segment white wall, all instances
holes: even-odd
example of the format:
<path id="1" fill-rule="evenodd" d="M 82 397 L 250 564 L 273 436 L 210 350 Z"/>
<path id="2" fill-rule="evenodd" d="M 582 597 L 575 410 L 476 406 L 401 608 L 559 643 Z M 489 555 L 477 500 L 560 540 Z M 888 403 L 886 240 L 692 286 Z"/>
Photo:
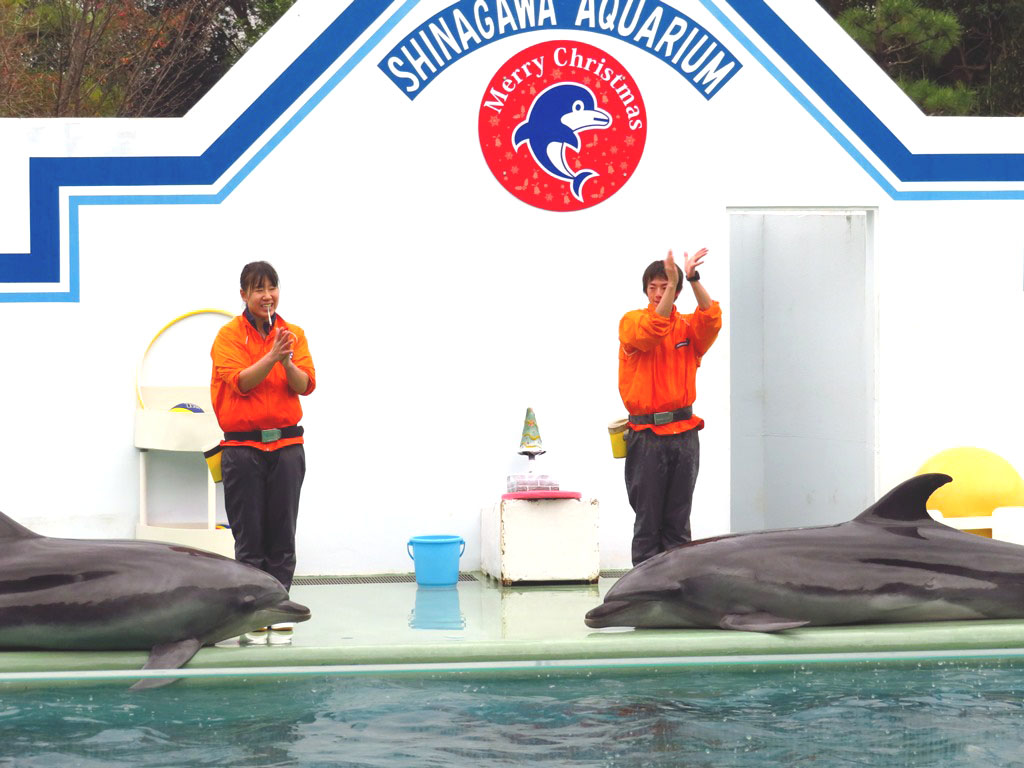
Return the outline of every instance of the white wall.
<path id="1" fill-rule="evenodd" d="M 137 514 L 137 457 L 132 444 L 134 366 L 154 333 L 172 317 L 198 307 L 238 308 L 237 275 L 246 261 L 267 258 L 281 273 L 281 315 L 305 327 L 317 368 L 318 390 L 304 402 L 308 464 L 299 529 L 299 573 L 357 573 L 412 570 L 403 545 L 412 534 L 458 533 L 468 540 L 463 569 L 479 563 L 478 511 L 502 494 L 506 475 L 524 467 L 516 452 L 526 406 L 535 408 L 547 453 L 539 461 L 567 487 L 600 500 L 602 567 L 626 567 L 633 518 L 622 485 L 622 463 L 611 458 L 605 424 L 624 414 L 616 389 L 616 327 L 622 312 L 643 305 L 639 275 L 652 259 L 706 245 L 711 251 L 701 275 L 715 299 L 728 297 L 728 207 L 877 207 L 875 266 L 878 314 L 878 491 L 900 481 L 937 451 L 963 443 L 986 447 L 1024 469 L 1020 440 L 1022 269 L 1021 202 L 895 202 L 804 106 L 734 40 L 705 5 L 686 4 L 685 11 L 719 35 L 745 67 L 709 102 L 661 61 L 617 40 L 587 33 L 535 32 L 490 44 L 450 67 L 412 103 L 375 68 L 380 56 L 444 3 L 424 0 L 218 205 L 109 205 L 81 207 L 79 302 L 0 304 L 0 320 L 7 330 L 6 439 L 0 447 L 0 510 L 43 533 L 71 536 L 131 536 Z M 625 64 L 642 87 L 650 118 L 645 156 L 624 190 L 602 204 L 574 214 L 556 214 L 529 207 L 502 190 L 482 161 L 475 127 L 482 87 L 505 59 L 534 42 L 562 35 L 598 44 Z M 343 4 L 301 1 L 187 117 L 177 121 L 0 121 L 0 146 L 14 171 L 0 182 L 6 214 L 0 224 L 0 251 L 28 248 L 25 170 L 29 155 L 198 154 L 333 17 Z M 727 531 L 729 515 L 729 306 L 725 306 L 725 329 L 699 371 L 696 411 L 707 420 L 693 524 L 695 537 Z M 988 120 L 926 122 L 883 82 L 855 46 L 828 45 L 829 65 L 871 88 L 870 95 L 924 150 L 998 132 L 1005 151 L 1024 152 L 1024 142 Z M 196 327 L 162 365 L 192 382 L 206 381 L 210 330 Z M 834 37 L 813 0 L 772 4 L 811 33 Z M 166 514 L 202 503 L 164 483 Z"/>
<path id="2" fill-rule="evenodd" d="M 868 507 L 874 499 L 875 474 L 874 405 L 874 294 L 867 290 L 872 268 L 872 211 L 819 209 L 794 211 L 731 210 L 730 298 L 733 333 L 731 351 L 731 524 L 735 531 L 828 524 L 848 520 L 852 510 Z"/>
<path id="3" fill-rule="evenodd" d="M 879 422 L 882 486 L 887 487 L 916 470 L 925 459 L 945 448 L 970 444 L 993 451 L 1024 472 L 1024 449 L 1019 438 L 1024 412 L 1017 392 L 1024 377 L 1024 362 L 1020 353 L 1024 315 L 1024 244 L 1015 222 L 1022 215 L 1019 203 L 958 204 L 954 203 L 911 204 L 885 207 L 879 217 L 878 279 L 881 286 L 879 356 L 880 381 Z"/>

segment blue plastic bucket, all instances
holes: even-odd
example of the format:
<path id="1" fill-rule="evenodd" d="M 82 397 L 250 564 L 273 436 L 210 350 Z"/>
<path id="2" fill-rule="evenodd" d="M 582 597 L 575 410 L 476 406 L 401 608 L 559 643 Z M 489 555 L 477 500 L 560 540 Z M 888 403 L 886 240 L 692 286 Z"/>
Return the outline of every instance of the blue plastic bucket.
<path id="1" fill-rule="evenodd" d="M 416 582 L 420 585 L 429 586 L 448 586 L 458 583 L 459 560 L 465 549 L 465 542 L 460 536 L 450 535 L 413 536 L 407 544 L 407 552 L 414 561 Z"/>

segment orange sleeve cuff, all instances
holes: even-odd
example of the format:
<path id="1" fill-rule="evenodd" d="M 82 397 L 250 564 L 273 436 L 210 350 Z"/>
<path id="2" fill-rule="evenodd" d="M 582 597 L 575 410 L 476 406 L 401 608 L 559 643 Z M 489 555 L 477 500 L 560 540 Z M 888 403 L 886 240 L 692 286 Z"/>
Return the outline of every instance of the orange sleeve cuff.
<path id="1" fill-rule="evenodd" d="M 226 380 L 231 387 L 234 393 L 242 397 L 248 397 L 250 393 L 241 390 L 238 383 L 240 378 L 241 370 L 237 371 L 232 371 L 226 379 Z"/>
<path id="2" fill-rule="evenodd" d="M 722 312 L 720 305 L 718 301 L 712 300 L 711 306 L 705 310 L 698 307 L 695 314 L 702 315 L 709 318 L 721 318 Z"/>

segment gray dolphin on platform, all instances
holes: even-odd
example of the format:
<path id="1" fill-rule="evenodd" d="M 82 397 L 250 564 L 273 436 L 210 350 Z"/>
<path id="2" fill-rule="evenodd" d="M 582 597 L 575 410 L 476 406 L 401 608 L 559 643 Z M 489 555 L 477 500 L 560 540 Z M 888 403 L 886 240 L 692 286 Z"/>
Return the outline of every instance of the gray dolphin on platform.
<path id="1" fill-rule="evenodd" d="M 87 650 L 150 650 L 144 669 L 175 669 L 186 663 L 202 647 L 273 623 L 309 620 L 310 609 L 291 601 L 279 580 L 253 567 L 219 555 L 179 545 L 133 540 L 85 540 L 50 538 L 36 534 L 0 513 L 0 649 Z M 135 689 L 157 687 L 174 679 L 148 678 L 136 683 Z"/>
<path id="2" fill-rule="evenodd" d="M 837 525 L 735 534 L 691 542 L 653 557 L 630 571 L 610 588 L 603 603 L 587 613 L 584 622 L 592 628 L 619 626 L 674 628 L 717 628 L 765 632 L 808 626 L 976 619 L 1024 619 L 1024 547 L 962 532 L 932 520 L 925 507 L 930 494 L 953 478 L 940 474 L 926 474 L 907 480 L 851 521 Z"/>

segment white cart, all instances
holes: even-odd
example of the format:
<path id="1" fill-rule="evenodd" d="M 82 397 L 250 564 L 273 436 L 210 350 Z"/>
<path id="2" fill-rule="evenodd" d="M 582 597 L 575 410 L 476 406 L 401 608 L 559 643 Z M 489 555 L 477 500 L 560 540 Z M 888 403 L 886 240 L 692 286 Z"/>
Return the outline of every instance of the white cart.
<path id="1" fill-rule="evenodd" d="M 481 567 L 483 572 L 507 586 L 534 583 L 596 583 L 599 577 L 600 567 L 598 528 L 599 506 L 597 499 L 581 499 L 580 493 L 564 491 L 529 491 L 504 494 L 498 503 L 481 511 Z"/>

